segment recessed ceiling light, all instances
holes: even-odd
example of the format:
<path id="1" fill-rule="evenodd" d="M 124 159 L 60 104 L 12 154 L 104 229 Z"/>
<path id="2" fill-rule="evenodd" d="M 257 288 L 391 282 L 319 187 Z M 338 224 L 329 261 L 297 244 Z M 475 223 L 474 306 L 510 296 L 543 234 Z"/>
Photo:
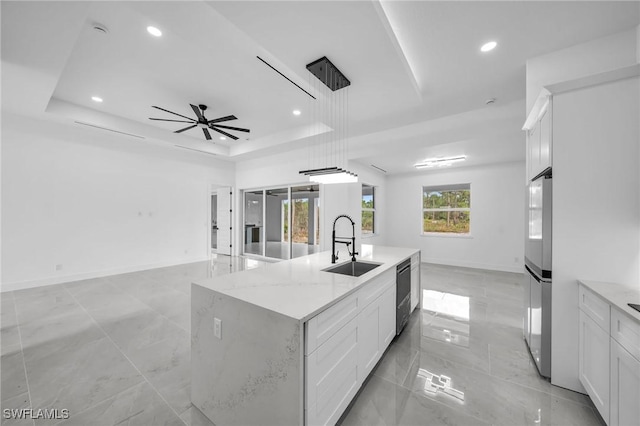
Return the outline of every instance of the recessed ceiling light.
<path id="1" fill-rule="evenodd" d="M 301 115 L 301 111 L 299 110 L 293 110 L 293 115 L 297 116 Z"/>
<path id="2" fill-rule="evenodd" d="M 148 32 L 152 35 L 156 37 L 160 37 L 162 34 L 162 32 L 157 28 L 152 26 L 148 26 L 147 29 Z"/>
<path id="3" fill-rule="evenodd" d="M 99 103 L 103 102 L 103 99 L 97 96 L 92 96 L 91 98 L 94 102 L 98 102 Z"/>
<path id="4" fill-rule="evenodd" d="M 219 139 L 222 140 L 226 140 L 226 137 L 222 136 L 221 135 Z"/>
<path id="5" fill-rule="evenodd" d="M 492 50 L 497 46 L 497 42 L 493 41 L 491 41 L 486 43 L 479 49 L 483 52 L 488 52 Z"/>

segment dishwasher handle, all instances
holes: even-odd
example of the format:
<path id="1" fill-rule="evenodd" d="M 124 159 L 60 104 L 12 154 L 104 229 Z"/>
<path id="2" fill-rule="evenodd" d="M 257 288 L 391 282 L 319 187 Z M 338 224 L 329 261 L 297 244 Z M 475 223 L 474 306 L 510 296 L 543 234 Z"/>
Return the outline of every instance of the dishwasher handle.
<path id="1" fill-rule="evenodd" d="M 406 270 L 410 268 L 411 268 L 411 259 L 407 259 L 397 266 L 397 274 L 401 274 L 402 273 Z"/>

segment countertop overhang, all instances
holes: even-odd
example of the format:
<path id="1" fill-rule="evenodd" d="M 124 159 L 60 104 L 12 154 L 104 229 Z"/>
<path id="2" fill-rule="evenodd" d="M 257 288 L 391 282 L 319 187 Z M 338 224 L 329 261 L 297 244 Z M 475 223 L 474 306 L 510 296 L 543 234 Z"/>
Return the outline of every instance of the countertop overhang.
<path id="1" fill-rule="evenodd" d="M 336 303 L 370 280 L 394 267 L 420 251 L 415 249 L 380 246 L 362 245 L 361 253 L 356 260 L 381 263 L 380 266 L 358 277 L 347 276 L 322 270 L 331 266 L 331 251 L 326 251 L 289 260 L 264 265 L 257 268 L 227 275 L 198 281 L 193 284 L 275 312 L 300 321 L 304 322 Z M 350 260 L 346 259 L 336 264 Z"/>

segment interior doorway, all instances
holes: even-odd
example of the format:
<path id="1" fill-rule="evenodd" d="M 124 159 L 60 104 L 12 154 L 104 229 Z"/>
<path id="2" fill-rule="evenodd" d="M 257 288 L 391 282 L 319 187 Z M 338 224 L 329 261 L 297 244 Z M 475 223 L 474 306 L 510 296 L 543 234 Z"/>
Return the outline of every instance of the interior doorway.
<path id="1" fill-rule="evenodd" d="M 217 219 L 218 215 L 217 204 L 217 193 L 211 194 L 211 245 L 212 253 L 217 253 L 218 239 L 218 229 Z"/>
<path id="2" fill-rule="evenodd" d="M 233 193 L 231 187 L 219 187 L 212 185 L 210 196 L 210 215 L 211 219 L 210 226 L 210 236 L 209 249 L 212 254 L 224 255 L 231 256 L 232 240 L 232 199 Z"/>

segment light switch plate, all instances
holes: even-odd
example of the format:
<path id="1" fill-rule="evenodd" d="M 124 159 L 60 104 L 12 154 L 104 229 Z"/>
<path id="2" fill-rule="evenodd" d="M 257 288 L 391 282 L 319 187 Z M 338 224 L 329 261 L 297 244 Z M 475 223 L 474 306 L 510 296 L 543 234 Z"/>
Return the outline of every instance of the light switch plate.
<path id="1" fill-rule="evenodd" d="M 221 339 L 221 326 L 222 328 L 221 320 L 218 318 L 214 318 L 214 335 L 219 339 Z"/>

